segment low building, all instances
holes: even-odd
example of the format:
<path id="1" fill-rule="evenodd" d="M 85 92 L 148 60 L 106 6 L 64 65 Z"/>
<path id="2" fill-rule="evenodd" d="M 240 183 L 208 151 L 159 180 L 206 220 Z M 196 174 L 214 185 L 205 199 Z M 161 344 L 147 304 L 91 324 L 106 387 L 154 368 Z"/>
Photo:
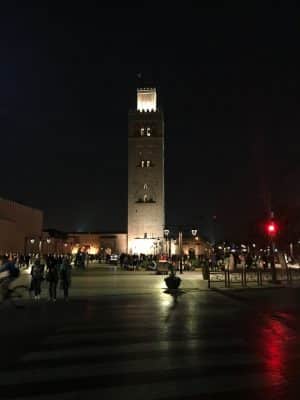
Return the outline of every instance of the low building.
<path id="1" fill-rule="evenodd" d="M 127 233 L 104 232 L 70 232 L 66 233 L 53 230 L 46 230 L 43 232 L 42 245 L 42 254 L 50 253 L 61 254 L 76 254 L 79 250 L 91 254 L 115 254 L 128 253 L 127 244 Z M 198 256 L 208 254 L 212 246 L 200 236 L 194 237 L 183 237 L 182 246 L 182 255 Z M 159 254 L 163 253 L 168 254 L 180 254 L 180 247 L 177 240 L 172 239 L 170 240 L 159 240 L 156 247 L 151 248 L 149 252 L 144 252 L 144 254 Z"/>
<path id="2" fill-rule="evenodd" d="M 65 254 L 76 253 L 79 251 L 84 251 L 90 254 L 95 254 L 104 253 L 109 254 L 116 253 L 118 254 L 123 253 L 127 253 L 127 233 L 81 232 L 70 232 L 66 233 L 48 229 L 43 231 L 42 249 L 44 254 L 48 253 Z"/>
<path id="3" fill-rule="evenodd" d="M 0 199 L 0 254 L 13 253 L 24 253 L 28 251 L 27 247 L 31 240 L 35 242 L 35 246 L 34 251 L 38 250 L 38 248 L 42 234 L 43 220 L 43 211 L 29 207 L 16 202 L 4 199 Z"/>

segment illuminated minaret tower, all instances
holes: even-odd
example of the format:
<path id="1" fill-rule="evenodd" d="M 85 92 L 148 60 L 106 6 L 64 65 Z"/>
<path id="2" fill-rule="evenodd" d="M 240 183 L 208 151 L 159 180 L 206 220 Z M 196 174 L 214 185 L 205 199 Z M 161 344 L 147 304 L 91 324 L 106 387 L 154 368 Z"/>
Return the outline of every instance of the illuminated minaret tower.
<path id="1" fill-rule="evenodd" d="M 155 88 L 146 87 L 137 89 L 137 106 L 135 110 L 129 112 L 128 145 L 128 249 L 129 253 L 157 254 L 160 250 L 161 245 L 163 238 L 163 232 L 165 221 L 164 186 L 164 121 L 162 112 L 159 109 L 157 103 L 157 93 Z"/>

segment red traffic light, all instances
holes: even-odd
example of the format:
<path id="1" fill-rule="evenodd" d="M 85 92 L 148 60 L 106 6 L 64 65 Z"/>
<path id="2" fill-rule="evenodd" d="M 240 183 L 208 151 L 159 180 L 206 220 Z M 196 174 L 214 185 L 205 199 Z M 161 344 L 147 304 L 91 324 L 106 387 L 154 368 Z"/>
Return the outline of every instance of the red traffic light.
<path id="1" fill-rule="evenodd" d="M 275 236 L 277 233 L 278 229 L 277 225 L 274 222 L 270 221 L 272 222 L 268 222 L 266 226 L 267 234 L 270 236 Z"/>

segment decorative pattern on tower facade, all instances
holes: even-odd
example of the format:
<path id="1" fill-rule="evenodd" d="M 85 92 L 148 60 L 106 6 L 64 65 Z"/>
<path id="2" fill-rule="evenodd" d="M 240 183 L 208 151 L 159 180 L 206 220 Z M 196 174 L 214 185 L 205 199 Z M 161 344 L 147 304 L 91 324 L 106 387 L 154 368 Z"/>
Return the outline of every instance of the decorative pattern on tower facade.
<path id="1" fill-rule="evenodd" d="M 165 219 L 164 184 L 164 121 L 162 112 L 158 109 L 157 102 L 157 94 L 155 88 L 139 88 L 137 91 L 137 105 L 136 110 L 129 112 L 128 143 L 128 251 L 132 254 L 158 254 L 161 249 Z"/>

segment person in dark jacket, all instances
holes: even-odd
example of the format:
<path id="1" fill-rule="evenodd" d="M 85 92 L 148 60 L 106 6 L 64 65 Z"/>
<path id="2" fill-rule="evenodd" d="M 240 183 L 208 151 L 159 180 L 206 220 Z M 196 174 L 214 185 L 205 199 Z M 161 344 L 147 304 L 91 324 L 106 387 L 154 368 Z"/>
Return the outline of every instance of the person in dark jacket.
<path id="1" fill-rule="evenodd" d="M 60 267 L 60 280 L 61 280 L 60 284 L 60 288 L 64 291 L 64 298 L 67 302 L 69 295 L 69 288 L 71 284 L 71 272 L 72 268 L 69 261 L 67 257 L 65 257 Z"/>
<path id="2" fill-rule="evenodd" d="M 32 277 L 30 290 L 33 291 L 35 301 L 40 299 L 41 291 L 41 285 L 43 278 L 43 272 L 42 268 L 38 259 L 37 258 L 31 268 L 31 275 Z"/>
<path id="3" fill-rule="evenodd" d="M 46 278 L 49 283 L 49 300 L 55 302 L 56 302 L 57 292 L 58 275 L 58 271 L 56 265 L 51 263 L 48 267 Z"/>

